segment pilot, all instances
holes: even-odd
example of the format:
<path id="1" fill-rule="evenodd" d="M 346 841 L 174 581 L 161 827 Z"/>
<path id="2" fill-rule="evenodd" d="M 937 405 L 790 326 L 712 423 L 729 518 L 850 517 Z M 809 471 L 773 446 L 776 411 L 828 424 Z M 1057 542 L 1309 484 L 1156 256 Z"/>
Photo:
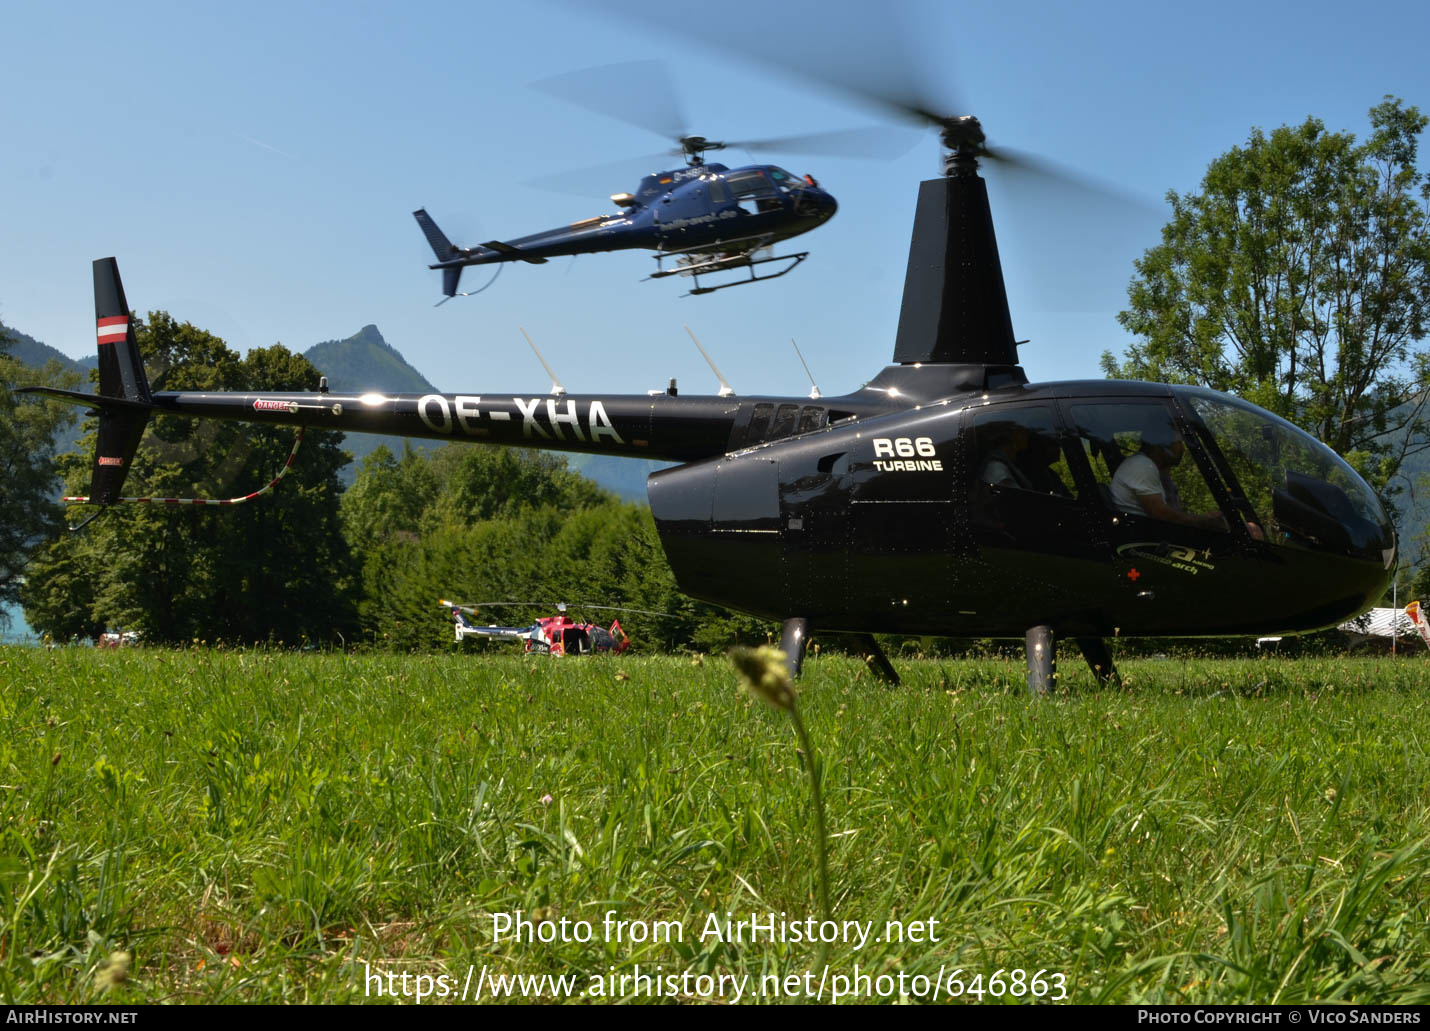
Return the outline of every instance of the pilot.
<path id="1" fill-rule="evenodd" d="M 1179 433 L 1170 425 L 1144 431 L 1140 452 L 1123 460 L 1113 478 L 1110 490 L 1113 502 L 1118 509 L 1129 514 L 1146 516 L 1162 521 L 1217 531 L 1227 531 L 1227 521 L 1221 513 L 1192 514 L 1182 510 L 1177 489 L 1170 476 L 1170 471 L 1183 461 L 1187 445 Z M 1248 533 L 1256 540 L 1264 540 L 1264 534 L 1256 523 L 1247 521 Z"/>

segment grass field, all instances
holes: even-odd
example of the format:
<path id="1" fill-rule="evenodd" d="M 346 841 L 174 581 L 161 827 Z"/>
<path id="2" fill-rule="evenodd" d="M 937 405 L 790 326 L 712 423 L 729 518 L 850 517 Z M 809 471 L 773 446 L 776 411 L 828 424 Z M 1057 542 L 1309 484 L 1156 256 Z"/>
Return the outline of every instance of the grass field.
<path id="1" fill-rule="evenodd" d="M 901 662 L 902 688 L 881 686 L 854 659 L 819 657 L 808 663 L 800 704 L 823 769 L 834 917 L 874 928 L 868 939 L 835 941 L 823 974 L 810 942 L 700 939 L 711 915 L 795 922 L 818 916 L 809 787 L 787 718 L 738 693 L 726 659 L 632 657 L 613 660 L 12 648 L 0 651 L 0 992 L 7 1002 L 344 1002 L 378 998 L 371 975 L 454 1000 L 471 988 L 582 1000 L 609 986 L 616 997 L 776 1001 L 845 989 L 876 1000 L 899 978 L 912 997 L 996 1001 L 1065 996 L 1073 1002 L 1430 1002 L 1430 709 L 1426 660 L 1128 661 L 1126 687 L 1102 689 L 1067 655 L 1061 695 L 1030 703 L 1019 664 L 996 661 Z M 495 933 L 518 910 L 542 943 Z M 496 982 L 515 974 L 569 976 L 570 982 Z"/>

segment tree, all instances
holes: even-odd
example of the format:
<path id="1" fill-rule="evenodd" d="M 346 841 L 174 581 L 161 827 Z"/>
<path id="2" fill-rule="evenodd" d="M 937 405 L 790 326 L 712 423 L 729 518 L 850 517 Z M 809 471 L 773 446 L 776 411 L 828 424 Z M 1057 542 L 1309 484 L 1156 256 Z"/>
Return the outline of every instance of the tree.
<path id="1" fill-rule="evenodd" d="M 78 384 L 78 374 L 63 371 L 56 362 L 51 362 L 42 370 L 31 369 L 7 354 L 4 330 L 0 327 L 0 602 L 16 602 L 30 555 L 35 546 L 59 529 L 61 515 L 55 500 L 58 477 L 53 459 L 55 435 L 74 420 L 72 406 L 16 393 L 13 388 L 24 385 L 47 385 L 72 388 Z"/>
<path id="2" fill-rule="evenodd" d="M 338 471 L 347 459 L 334 432 L 309 430 L 290 474 L 272 494 L 234 508 L 119 506 L 81 533 L 62 536 L 40 555 L 22 596 L 30 624 L 59 638 L 93 634 L 110 624 L 141 629 L 150 641 L 300 642 L 344 639 L 355 631 L 356 571 L 340 528 Z M 294 440 L 290 428 L 156 415 L 135 458 L 126 487 L 128 493 L 153 496 L 225 497 L 248 492 L 283 465 Z M 240 357 L 214 335 L 155 311 L 137 333 L 153 389 L 278 391 L 311 389 L 319 375 L 307 360 L 277 345 Z M 83 493 L 90 476 L 92 432 L 60 462 L 74 493 Z"/>
<path id="3" fill-rule="evenodd" d="M 368 455 L 343 503 L 343 523 L 363 566 L 360 614 L 364 637 L 395 647 L 428 648 L 450 638 L 450 626 L 436 604 L 439 597 L 456 594 L 464 598 L 570 598 L 565 576 L 574 571 L 586 594 L 594 585 L 589 574 L 590 543 L 568 547 L 564 526 L 587 512 L 621 507 L 608 493 L 568 469 L 561 457 L 531 450 L 449 445 L 431 452 L 407 448 L 399 461 L 383 446 Z"/>
<path id="4" fill-rule="evenodd" d="M 1329 133 L 1318 119 L 1265 133 L 1255 128 L 1246 143 L 1211 162 L 1199 193 L 1168 194 L 1174 217 L 1162 230 L 1163 242 L 1138 259 L 1121 325 L 1140 338 L 1120 364 L 1106 352 L 1103 369 L 1117 377 L 1196 383 L 1239 395 L 1298 424 L 1341 454 L 1383 494 L 1407 455 L 1430 446 L 1430 354 L 1422 345 L 1430 315 L 1430 182 L 1416 167 L 1418 140 L 1428 118 L 1389 96 L 1370 112 L 1371 136 L 1361 144 L 1349 132 Z"/>
<path id="5" fill-rule="evenodd" d="M 343 502 L 344 525 L 363 562 L 361 617 L 364 639 L 410 651 L 452 646 L 451 620 L 436 604 L 441 597 L 472 601 L 516 599 L 628 606 L 627 611 L 579 610 L 604 622 L 615 616 L 641 648 L 669 650 L 694 643 L 722 645 L 739 638 L 765 640 L 756 620 L 728 615 L 679 594 L 648 508 L 624 503 L 568 469 L 561 457 L 533 451 L 453 444 L 429 453 L 407 449 L 400 460 L 383 447 L 368 455 Z M 523 621 L 541 610 L 537 607 L 493 608 L 479 617 L 500 622 Z"/>

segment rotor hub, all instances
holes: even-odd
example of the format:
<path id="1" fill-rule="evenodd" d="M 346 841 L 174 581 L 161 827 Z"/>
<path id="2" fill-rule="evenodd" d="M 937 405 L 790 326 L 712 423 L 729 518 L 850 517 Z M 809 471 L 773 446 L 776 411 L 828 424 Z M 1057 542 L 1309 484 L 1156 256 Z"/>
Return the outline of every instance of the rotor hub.
<path id="1" fill-rule="evenodd" d="M 697 167 L 704 164 L 703 153 L 709 150 L 717 150 L 725 148 L 725 143 L 718 141 L 712 141 L 703 136 L 695 135 L 688 135 L 680 138 L 679 142 L 683 152 L 689 164 Z"/>
<path id="2" fill-rule="evenodd" d="M 948 151 L 945 157 L 945 174 L 949 176 L 962 176 L 976 174 L 978 156 L 984 152 L 985 135 L 979 121 L 974 115 L 938 119 L 941 138 Z"/>

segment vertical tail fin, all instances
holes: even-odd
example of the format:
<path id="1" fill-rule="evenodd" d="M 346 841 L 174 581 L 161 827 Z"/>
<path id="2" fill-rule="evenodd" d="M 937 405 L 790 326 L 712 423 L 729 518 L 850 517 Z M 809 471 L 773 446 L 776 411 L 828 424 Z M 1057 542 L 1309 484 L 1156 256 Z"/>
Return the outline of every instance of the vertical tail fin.
<path id="1" fill-rule="evenodd" d="M 115 259 L 111 257 L 94 261 L 93 272 L 98 346 L 99 396 L 130 403 L 101 406 L 98 433 L 89 495 L 93 504 L 114 504 L 117 500 L 150 414 L 151 395 Z"/>
<path id="2" fill-rule="evenodd" d="M 452 244 L 424 209 L 419 209 L 413 213 L 415 218 L 432 248 L 438 261 L 446 261 L 461 255 L 461 250 Z"/>
<path id="3" fill-rule="evenodd" d="M 439 263 L 466 256 L 469 252 L 453 245 L 424 209 L 418 209 L 413 214 L 430 245 Z M 456 295 L 463 267 L 459 266 L 443 268 L 443 293 L 448 299 Z"/>

